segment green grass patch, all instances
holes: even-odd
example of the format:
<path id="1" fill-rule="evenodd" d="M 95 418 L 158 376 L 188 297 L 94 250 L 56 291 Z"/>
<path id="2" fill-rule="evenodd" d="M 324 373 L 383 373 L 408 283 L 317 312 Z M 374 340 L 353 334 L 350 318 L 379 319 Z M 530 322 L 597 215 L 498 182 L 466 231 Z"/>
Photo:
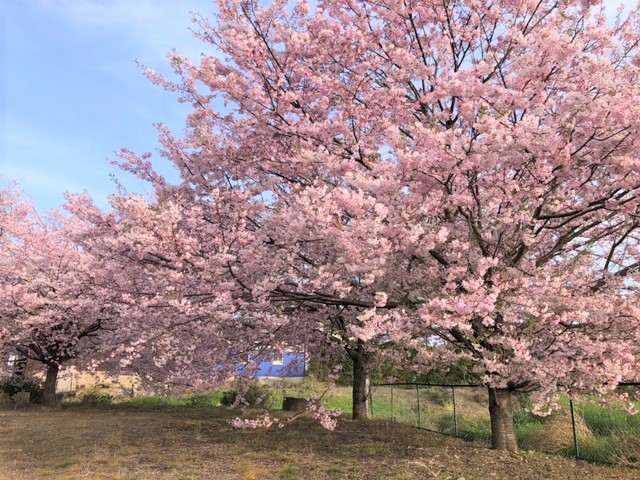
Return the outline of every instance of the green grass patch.
<path id="1" fill-rule="evenodd" d="M 117 402 L 115 406 L 122 408 L 143 408 L 184 407 L 216 407 L 221 405 L 220 401 L 222 397 L 222 392 L 215 392 L 217 393 L 197 394 L 182 396 L 139 396 Z"/>
<path id="2" fill-rule="evenodd" d="M 186 404 L 190 406 L 220 406 L 223 395 L 223 392 L 215 392 L 217 393 L 205 394 L 197 394 L 191 395 L 186 397 Z"/>
<path id="3" fill-rule="evenodd" d="M 292 466 L 288 466 L 281 470 L 279 474 L 279 478 L 285 480 L 297 480 L 300 478 L 299 473 L 299 469 L 296 467 Z"/>
<path id="4" fill-rule="evenodd" d="M 182 397 L 147 396 L 140 396 L 125 400 L 118 403 L 118 406 L 123 407 L 146 408 L 173 406 L 184 406 L 188 405 L 186 398 Z"/>
<path id="5" fill-rule="evenodd" d="M 585 404 L 576 406 L 576 413 L 581 416 L 587 426 L 595 435 L 606 436 L 622 432 L 634 433 L 640 436 L 640 415 L 630 415 L 623 411 L 604 408 L 596 404 Z"/>

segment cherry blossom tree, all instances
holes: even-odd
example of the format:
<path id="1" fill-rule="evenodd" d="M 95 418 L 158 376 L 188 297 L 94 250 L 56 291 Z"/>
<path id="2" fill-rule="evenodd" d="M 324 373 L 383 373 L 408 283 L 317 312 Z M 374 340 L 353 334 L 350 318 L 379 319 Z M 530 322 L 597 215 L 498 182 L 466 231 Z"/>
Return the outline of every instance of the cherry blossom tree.
<path id="1" fill-rule="evenodd" d="M 6 246 L 12 242 L 16 231 L 25 224 L 25 219 L 28 215 L 30 210 L 28 206 L 22 199 L 21 194 L 14 183 L 0 188 L 0 249 L 6 252 Z M 0 358 L 2 366 L 11 364 L 11 375 L 21 376 L 24 372 L 24 368 L 26 363 L 26 359 L 20 357 L 16 351 L 6 347 L 5 343 L 0 341 Z M 7 256 L 0 256 L 1 266 L 4 276 L 6 276 L 7 268 L 9 264 Z M 0 324 L 0 339 L 4 339 L 8 334 L 6 330 L 5 321 Z"/>
<path id="2" fill-rule="evenodd" d="M 243 305 L 242 288 L 233 278 L 228 265 L 234 260 L 229 246 L 242 240 L 233 226 L 242 221 L 231 208 L 222 213 L 223 204 L 213 213 L 176 195 L 168 195 L 160 201 L 152 202 L 136 195 L 112 197 L 112 210 L 104 212 L 93 205 L 87 195 L 69 198 L 68 208 L 84 222 L 84 227 L 76 231 L 74 239 L 95 257 L 98 268 L 95 283 L 120 313 L 117 346 L 108 358 L 100 359 L 101 366 L 113 372 L 120 370 L 138 373 L 143 381 L 174 387 L 213 388 L 237 373 L 237 368 L 248 362 L 248 357 L 265 347 L 265 331 L 252 319 L 249 311 L 260 306 Z M 209 214 L 223 216 L 231 227 L 227 230 Z M 241 206 L 242 202 L 232 204 Z"/>
<path id="3" fill-rule="evenodd" d="M 418 369 L 461 358 L 471 359 L 489 389 L 494 448 L 517 450 L 511 410 L 512 391 L 532 391 L 541 406 L 550 405 L 560 392 L 605 394 L 637 368 L 638 310 L 632 301 L 637 273 L 640 102 L 639 69 L 640 14 L 637 7 L 610 27 L 597 0 L 409 1 L 325 0 L 312 9 L 302 0 L 292 6 L 282 0 L 264 8 L 252 0 L 220 1 L 215 23 L 198 17 L 199 37 L 214 49 L 197 64 L 173 52 L 169 58 L 180 80 L 174 83 L 147 69 L 147 76 L 193 105 L 183 139 L 159 125 L 163 156 L 174 164 L 183 180 L 172 186 L 154 170 L 149 155 L 121 151 L 121 167 L 153 183 L 156 198 L 150 202 L 123 198 L 118 215 L 94 222 L 117 232 L 117 249 L 153 269 L 151 297 L 168 305 L 166 292 L 184 283 L 186 289 L 174 291 L 173 304 L 199 318 L 206 337 L 223 339 L 233 331 L 252 332 L 243 343 L 300 342 L 305 335 L 336 333 L 352 350 L 389 340 L 421 351 L 414 364 Z M 217 344 L 218 352 L 230 349 L 229 338 Z M 434 336 L 451 348 L 432 348 Z M 187 276 L 207 272 L 199 284 Z M 161 213 L 154 222 L 143 218 Z"/>
<path id="4" fill-rule="evenodd" d="M 3 219 L 3 230 L 1 258 L 3 296 L 0 302 L 2 325 L 0 351 L 4 354 L 11 352 L 44 365 L 46 369 L 43 396 L 44 403 L 55 403 L 56 384 L 60 366 L 71 361 L 88 363 L 105 344 L 103 337 L 108 336 L 107 330 L 114 327 L 114 313 L 93 287 L 92 272 L 96 269 L 92 258 L 72 241 L 70 234 L 74 227 L 74 221 L 55 212 L 45 215 L 38 214 L 32 206 L 25 202 L 20 205 L 20 216 Z"/>
<path id="5" fill-rule="evenodd" d="M 104 212 L 93 205 L 87 196 L 69 197 L 69 208 L 86 226 L 76 231 L 75 240 L 94 256 L 99 271 L 96 286 L 103 289 L 111 305 L 117 305 L 120 312 L 117 348 L 112 349 L 111 359 L 102 359 L 101 366 L 113 372 L 121 368 L 138 373 L 151 383 L 168 386 L 211 389 L 238 375 L 239 367 L 248 375 L 263 353 L 294 348 L 310 356 L 341 348 L 353 359 L 359 382 L 354 390 L 355 418 L 364 418 L 366 414 L 368 360 L 372 349 L 354 338 L 347 325 L 360 322 L 348 307 L 285 297 L 273 289 L 282 280 L 283 258 L 273 254 L 273 239 L 264 237 L 264 229 L 254 220 L 266 216 L 264 201 L 252 206 L 243 192 L 218 193 L 218 199 L 185 197 L 183 188 L 173 188 L 165 184 L 151 201 L 135 195 L 113 197 L 110 212 Z"/>

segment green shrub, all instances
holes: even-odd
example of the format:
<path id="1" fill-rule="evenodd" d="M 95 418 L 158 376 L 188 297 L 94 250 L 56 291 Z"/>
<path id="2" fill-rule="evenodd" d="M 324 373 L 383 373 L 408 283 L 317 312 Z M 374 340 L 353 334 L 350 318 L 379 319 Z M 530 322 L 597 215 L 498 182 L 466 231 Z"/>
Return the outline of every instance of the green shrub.
<path id="1" fill-rule="evenodd" d="M 186 404 L 190 406 L 218 406 L 221 404 L 222 394 L 215 393 L 217 394 L 196 394 L 189 396 L 186 400 Z"/>
<path id="2" fill-rule="evenodd" d="M 12 397 L 17 393 L 22 392 L 30 392 L 30 403 L 38 404 L 42 403 L 44 388 L 36 379 L 26 379 L 21 376 L 14 375 L 3 380 L 0 384 L 0 390 Z"/>
<path id="3" fill-rule="evenodd" d="M 104 393 L 95 393 L 91 392 L 86 394 L 82 398 L 81 403 L 84 405 L 98 406 L 99 405 L 107 405 L 111 404 L 114 398 L 113 395 L 108 394 Z"/>
<path id="4" fill-rule="evenodd" d="M 252 384 L 247 387 L 240 387 L 237 389 L 222 392 L 222 396 L 220 400 L 220 404 L 227 406 L 235 405 L 240 395 L 243 399 L 242 404 L 252 407 L 268 407 L 271 405 L 272 391 L 266 386 Z"/>

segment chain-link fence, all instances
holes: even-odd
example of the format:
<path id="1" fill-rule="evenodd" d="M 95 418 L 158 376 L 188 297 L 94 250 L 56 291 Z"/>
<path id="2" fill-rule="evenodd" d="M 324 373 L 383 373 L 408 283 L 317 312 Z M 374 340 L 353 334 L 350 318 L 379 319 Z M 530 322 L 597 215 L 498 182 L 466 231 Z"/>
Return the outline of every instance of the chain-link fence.
<path id="1" fill-rule="evenodd" d="M 560 410 L 552 415 L 542 417 L 531 413 L 531 401 L 525 394 L 514 394 L 514 422 L 519 446 L 526 450 L 534 450 L 598 462 L 640 467 L 640 414 L 631 415 L 620 406 L 603 407 L 596 403 L 579 403 L 566 399 L 562 401 Z M 486 387 L 477 385 L 387 384 L 371 386 L 371 410 L 374 418 L 386 419 L 457 437 L 490 443 L 491 433 L 488 405 L 488 392 Z M 640 384 L 624 384 L 620 390 L 631 398 L 640 399 Z M 640 411 L 640 401 L 635 404 Z"/>

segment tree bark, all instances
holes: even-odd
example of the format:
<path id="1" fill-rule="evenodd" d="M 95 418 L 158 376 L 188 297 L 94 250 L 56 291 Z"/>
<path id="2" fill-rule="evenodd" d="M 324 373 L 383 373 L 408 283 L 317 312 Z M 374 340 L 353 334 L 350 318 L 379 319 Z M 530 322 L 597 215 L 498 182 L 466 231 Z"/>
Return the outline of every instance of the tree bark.
<path id="1" fill-rule="evenodd" d="M 518 451 L 518 447 L 513 418 L 513 408 L 511 391 L 507 389 L 499 389 L 489 387 L 489 409 L 491 424 L 491 440 L 492 448 L 496 450 Z"/>
<path id="2" fill-rule="evenodd" d="M 352 420 L 364 420 L 369 418 L 369 411 L 367 407 L 369 385 L 368 376 L 367 354 L 364 347 L 364 342 L 358 341 L 357 346 L 347 351 L 353 362 L 353 376 L 352 399 L 353 410 L 352 411 Z"/>
<path id="3" fill-rule="evenodd" d="M 16 353 L 16 357 L 14 361 L 13 371 L 13 375 L 19 378 L 24 379 L 26 375 L 27 364 L 28 360 L 26 356 L 21 353 Z"/>
<path id="4" fill-rule="evenodd" d="M 57 403 L 56 390 L 57 379 L 59 370 L 59 365 L 55 364 L 47 365 L 46 377 L 43 387 L 43 403 L 46 405 L 54 405 Z"/>

